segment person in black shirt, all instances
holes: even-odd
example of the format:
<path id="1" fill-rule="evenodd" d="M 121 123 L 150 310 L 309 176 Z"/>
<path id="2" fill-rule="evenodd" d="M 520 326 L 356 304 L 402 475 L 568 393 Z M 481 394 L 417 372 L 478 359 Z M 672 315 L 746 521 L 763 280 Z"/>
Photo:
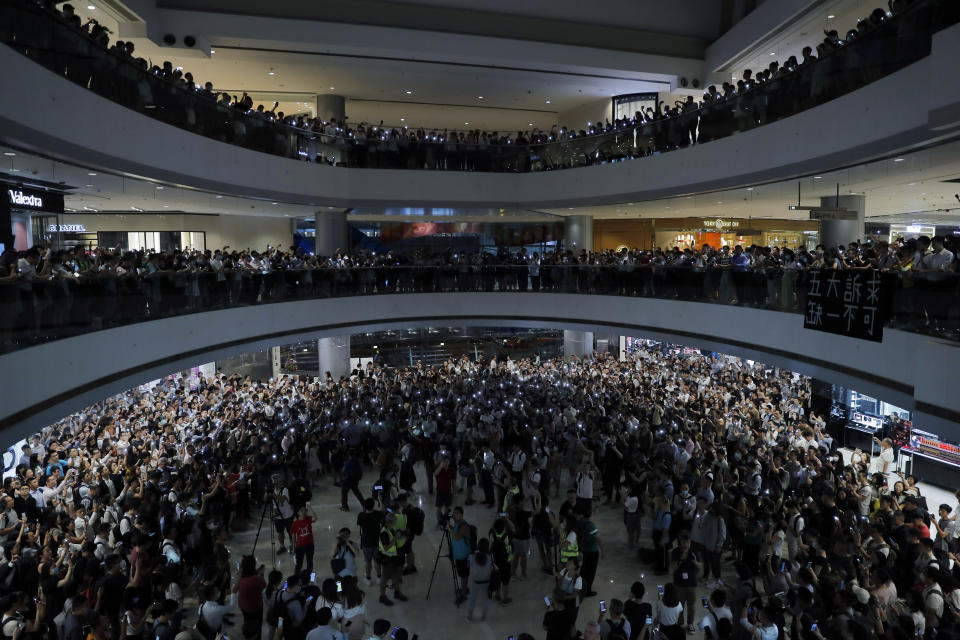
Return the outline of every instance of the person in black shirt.
<path id="1" fill-rule="evenodd" d="M 376 556 L 378 548 L 378 537 L 383 519 L 383 512 L 374 510 L 375 502 L 373 498 L 366 498 L 363 502 L 364 511 L 357 515 L 356 523 L 360 529 L 360 546 L 363 552 L 365 577 L 368 586 L 371 582 L 371 567 Z M 377 562 L 376 567 L 377 577 L 381 578 L 381 566 Z"/>
<path id="2" fill-rule="evenodd" d="M 643 601 L 645 592 L 645 588 L 642 582 L 637 581 L 632 584 L 630 591 L 630 598 L 624 602 L 624 607 L 623 614 L 627 619 L 631 626 L 630 640 L 636 640 L 642 630 L 646 624 L 647 617 L 652 617 L 652 608 L 651 604 Z"/>
<path id="3" fill-rule="evenodd" d="M 553 593 L 549 598 L 549 603 L 543 619 L 543 628 L 547 631 L 546 640 L 568 640 L 570 636 L 570 628 L 569 615 L 565 607 L 564 601 L 565 595 L 562 590 L 555 589 Z"/>

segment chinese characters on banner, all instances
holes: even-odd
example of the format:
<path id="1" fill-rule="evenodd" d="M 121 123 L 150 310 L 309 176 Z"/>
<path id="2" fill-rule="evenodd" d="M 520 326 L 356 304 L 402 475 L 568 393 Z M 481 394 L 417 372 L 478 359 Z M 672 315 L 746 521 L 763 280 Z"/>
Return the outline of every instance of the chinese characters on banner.
<path id="1" fill-rule="evenodd" d="M 809 274 L 804 321 L 805 328 L 843 335 L 856 338 L 881 342 L 883 325 L 882 311 L 884 307 L 880 272 L 873 270 L 811 270 Z"/>

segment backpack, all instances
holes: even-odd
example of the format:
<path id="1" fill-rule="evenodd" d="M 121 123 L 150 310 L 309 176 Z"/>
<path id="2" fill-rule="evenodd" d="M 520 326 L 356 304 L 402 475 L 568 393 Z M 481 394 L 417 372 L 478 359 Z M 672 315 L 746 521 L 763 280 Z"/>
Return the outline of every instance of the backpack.
<path id="1" fill-rule="evenodd" d="M 614 625 L 611 620 L 606 620 L 610 627 L 609 631 L 606 637 L 606 640 L 629 640 L 629 638 L 625 631 L 625 626 L 626 618 L 621 615 L 621 619 L 617 625 Z"/>
<path id="2" fill-rule="evenodd" d="M 269 604 L 266 611 L 266 623 L 272 627 L 278 626 L 279 620 L 285 608 L 279 597 L 283 590 L 277 589 L 270 597 Z"/>
<path id="3" fill-rule="evenodd" d="M 411 534 L 420 535 L 424 532 L 425 515 L 423 511 L 418 507 L 411 507 L 407 514 L 408 520 L 408 530 Z"/>
<path id="4" fill-rule="evenodd" d="M 306 483 L 296 479 L 289 488 L 290 502 L 295 512 L 299 511 L 299 509 L 309 503 L 312 498 L 312 493 Z"/>

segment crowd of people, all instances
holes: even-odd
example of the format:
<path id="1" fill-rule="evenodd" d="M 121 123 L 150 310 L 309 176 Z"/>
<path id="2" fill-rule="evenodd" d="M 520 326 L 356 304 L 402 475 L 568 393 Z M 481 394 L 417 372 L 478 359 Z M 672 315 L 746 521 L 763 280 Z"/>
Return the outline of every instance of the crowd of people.
<path id="1" fill-rule="evenodd" d="M 262 251 L 232 249 L 155 252 L 72 248 L 60 251 L 40 247 L 21 252 L 7 250 L 0 258 L 0 343 L 11 346 L 92 329 L 195 311 L 294 299 L 392 293 L 462 291 L 571 292 L 669 298 L 797 311 L 805 307 L 807 274 L 813 269 L 879 269 L 892 298 L 885 316 L 894 327 L 960 338 L 960 309 L 945 303 L 959 292 L 960 239 L 923 236 L 893 243 L 882 240 L 813 249 L 772 246 L 630 249 L 589 252 L 560 251 L 526 254 L 503 249 L 496 252 L 417 251 L 412 253 L 339 252 L 334 256 L 318 256 L 304 250 L 269 247 Z"/>
<path id="2" fill-rule="evenodd" d="M 58 38 L 31 20 L 18 20 L 24 28 L 6 35 L 11 44 L 72 81 L 159 118 L 206 135 L 292 157 L 344 166 L 419 169 L 498 171 L 547 170 L 617 161 L 667 151 L 717 139 L 777 120 L 852 90 L 928 53 L 930 33 L 960 20 L 960 11 L 952 0 L 889 0 L 887 9 L 876 9 L 843 35 L 831 29 L 816 47 L 804 47 L 801 57 L 771 62 L 765 70 L 743 70 L 738 80 L 708 87 L 699 102 L 692 96 L 674 104 L 661 104 L 612 121 L 512 132 L 472 130 L 458 131 L 378 125 L 284 113 L 255 102 L 246 92 L 239 96 L 219 91 L 211 81 L 202 84 L 169 61 L 156 66 L 136 54 L 134 42 L 117 40 L 111 47 L 108 30 L 92 18 L 84 24 L 69 3 L 58 11 L 50 0 L 19 0 L 48 14 L 38 20 L 55 18 L 88 40 L 62 44 L 63 55 L 50 42 L 33 42 L 32 26 L 45 38 Z M 100 55 L 68 55 L 85 44 L 97 47 Z"/>
<path id="3" fill-rule="evenodd" d="M 260 382 L 221 374 L 189 384 L 171 379 L 106 400 L 48 427 L 22 445 L 0 499 L 2 634 L 20 640 L 215 639 L 234 615 L 248 640 L 401 639 L 409 633 L 381 617 L 369 622 L 365 589 L 376 585 L 381 612 L 404 606 L 403 582 L 416 571 L 417 538 L 432 525 L 448 534 L 454 598 L 471 622 L 485 620 L 493 599 L 509 609 L 514 591 L 536 581 L 551 586 L 543 619 L 513 621 L 526 638 L 609 640 L 665 638 L 835 640 L 955 638 L 960 618 L 957 505 L 928 505 L 914 477 L 898 475 L 888 440 L 875 457 L 860 451 L 841 455 L 804 377 L 714 354 L 685 356 L 669 345 L 648 344 L 621 360 L 600 353 L 585 359 L 473 361 L 464 357 L 431 367 L 386 370 L 371 364 L 341 379 L 283 377 Z M 340 485 L 343 511 L 357 497 L 357 530 L 339 529 L 325 565 L 314 566 L 312 488 L 328 482 Z M 296 568 L 287 575 L 266 566 L 275 559 L 231 554 L 230 535 L 238 520 L 254 521 L 262 512 L 276 529 L 281 552 L 296 554 Z M 636 549 L 635 580 L 622 595 L 601 584 L 603 552 L 615 539 Z M 623 511 L 623 531 L 598 532 L 595 515 L 604 508 Z M 409 496 L 425 482 L 436 506 L 425 513 Z M 485 508 L 495 516 L 488 532 L 473 525 Z M 602 606 L 586 605 L 601 590 Z"/>

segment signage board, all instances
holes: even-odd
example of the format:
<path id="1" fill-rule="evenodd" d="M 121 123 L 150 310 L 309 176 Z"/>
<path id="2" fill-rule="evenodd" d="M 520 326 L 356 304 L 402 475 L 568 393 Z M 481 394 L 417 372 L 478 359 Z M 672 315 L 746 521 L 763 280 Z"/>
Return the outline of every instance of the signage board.
<path id="1" fill-rule="evenodd" d="M 833 210 L 812 210 L 808 213 L 811 220 L 856 220 L 858 216 L 857 211 Z"/>
<path id="2" fill-rule="evenodd" d="M 64 198 L 62 193 L 29 188 L 6 184 L 5 189 L 7 202 L 10 208 L 28 211 L 40 211 L 54 213 L 63 213 L 64 207 Z"/>
<path id="3" fill-rule="evenodd" d="M 882 342 L 883 312 L 886 308 L 886 295 L 879 271 L 841 270 L 815 270 L 808 271 L 804 328 L 827 332 L 871 341 Z"/>
<path id="4" fill-rule="evenodd" d="M 51 233 L 86 233 L 85 225 L 81 224 L 48 224 L 47 231 Z"/>
<path id="5" fill-rule="evenodd" d="M 719 218 L 704 218 L 701 225 L 705 228 L 720 230 L 735 229 L 740 228 L 741 221 Z"/>

